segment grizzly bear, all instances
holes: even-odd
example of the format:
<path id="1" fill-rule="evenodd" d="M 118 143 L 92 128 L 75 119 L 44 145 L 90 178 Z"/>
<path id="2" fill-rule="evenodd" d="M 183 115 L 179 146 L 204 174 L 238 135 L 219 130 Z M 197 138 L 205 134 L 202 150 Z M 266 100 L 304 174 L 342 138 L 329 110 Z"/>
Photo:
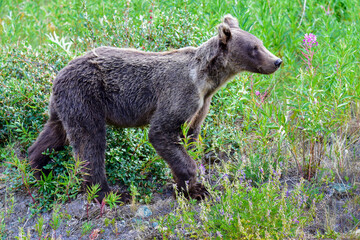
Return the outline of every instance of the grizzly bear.
<path id="1" fill-rule="evenodd" d="M 43 167 L 51 160 L 48 155 L 43 155 L 46 150 L 60 150 L 68 143 L 72 146 L 74 156 L 86 162 L 88 173 L 85 177 L 86 185 L 100 184 L 101 188 L 98 199 L 101 200 L 110 190 L 106 177 L 104 160 L 106 145 L 106 123 L 122 128 L 150 125 L 149 140 L 157 152 L 169 165 L 178 188 L 188 197 L 202 199 L 209 193 L 196 179 L 197 166 L 195 162 L 188 154 L 181 142 L 181 126 L 186 122 L 189 127 L 188 136 L 195 141 L 198 137 L 201 125 L 207 115 L 212 97 L 217 90 L 241 71 L 264 74 L 271 74 L 278 69 L 282 61 L 267 50 L 259 39 L 240 28 L 237 20 L 230 15 L 226 15 L 223 21 L 218 27 L 218 34 L 197 48 L 191 47 L 165 52 L 144 52 L 132 49 L 124 49 L 112 47 L 99 47 L 73 60 L 59 72 L 53 83 L 52 93 L 49 108 L 49 119 L 35 142 L 28 150 L 30 165 L 35 171 L 35 177 L 40 178 Z"/>

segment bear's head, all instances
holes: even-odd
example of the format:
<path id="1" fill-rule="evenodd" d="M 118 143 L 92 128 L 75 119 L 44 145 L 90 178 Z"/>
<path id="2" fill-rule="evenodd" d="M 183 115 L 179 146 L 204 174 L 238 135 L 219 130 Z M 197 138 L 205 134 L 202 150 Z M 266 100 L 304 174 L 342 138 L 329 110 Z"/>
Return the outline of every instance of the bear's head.
<path id="1" fill-rule="evenodd" d="M 276 71 L 280 67 L 282 60 L 274 55 L 265 48 L 261 40 L 249 33 L 239 28 L 238 21 L 230 15 L 226 15 L 223 22 L 218 26 L 219 36 L 218 34 L 220 47 L 224 50 L 228 66 L 235 72 L 247 71 L 255 73 L 270 74 Z"/>

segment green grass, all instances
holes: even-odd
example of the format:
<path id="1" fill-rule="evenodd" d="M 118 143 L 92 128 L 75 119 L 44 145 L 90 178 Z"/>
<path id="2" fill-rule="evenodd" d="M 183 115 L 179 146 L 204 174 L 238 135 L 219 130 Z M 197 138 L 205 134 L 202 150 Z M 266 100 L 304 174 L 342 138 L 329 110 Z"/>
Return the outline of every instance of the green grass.
<path id="1" fill-rule="evenodd" d="M 260 38 L 268 49 L 283 60 L 284 64 L 278 72 L 269 76 L 243 73 L 214 96 L 209 114 L 203 126 L 201 146 L 193 155 L 200 165 L 201 158 L 208 172 L 214 173 L 205 179 L 215 184 L 225 174 L 230 175 L 231 184 L 212 185 L 212 193 L 220 197 L 220 202 L 205 202 L 200 212 L 202 226 L 206 227 L 208 234 L 201 237 L 221 238 L 227 236 L 233 238 L 239 226 L 234 222 L 228 226 L 224 223 L 216 223 L 218 206 L 224 206 L 242 223 L 242 238 L 265 238 L 300 237 L 306 227 L 312 224 L 310 211 L 305 208 L 294 210 L 297 203 L 283 198 L 284 184 L 276 180 L 270 189 L 267 182 L 273 179 L 272 173 L 273 169 L 281 170 L 283 179 L 294 176 L 305 179 L 311 185 L 299 185 L 299 191 L 309 191 L 309 204 L 320 200 L 317 186 L 331 182 L 344 182 L 352 185 L 360 180 L 358 169 L 351 167 L 359 162 L 353 148 L 359 136 L 360 56 L 359 50 L 360 6 L 356 0 L 307 1 L 304 9 L 304 1 L 277 0 L 273 1 L 139 1 L 77 1 L 73 0 L 39 1 L 0 0 L 0 163 L 9 177 L 9 186 L 26 188 L 52 196 L 49 200 L 38 202 L 40 207 L 68 198 L 54 189 L 68 189 L 63 183 L 59 172 L 54 171 L 50 189 L 44 190 L 44 183 L 36 183 L 30 174 L 26 174 L 28 181 L 23 182 L 21 171 L 15 171 L 14 165 L 38 135 L 47 119 L 47 106 L 53 80 L 58 72 L 74 57 L 101 45 L 136 48 L 147 51 L 161 51 L 189 46 L 197 46 L 216 34 L 216 28 L 225 14 L 229 13 L 238 18 L 240 27 Z M 120 130 L 109 128 L 107 132 L 108 146 L 106 156 L 108 177 L 111 183 L 135 187 L 141 194 L 150 196 L 160 186 L 170 179 L 169 168 L 156 154 L 147 139 L 147 130 L 141 129 Z M 184 202 L 162 227 L 163 236 L 200 236 L 198 231 L 190 226 L 200 216 Z M 302 58 L 302 41 L 306 32 L 315 34 L 319 43 L 316 47 L 312 65 L 315 70 L 311 72 Z M 244 201 L 244 183 L 239 183 L 238 172 L 242 168 L 247 180 L 251 180 L 253 203 L 260 211 L 256 214 Z M 291 209 L 279 218 L 272 215 L 265 219 L 259 219 L 265 208 L 273 209 L 273 200 L 283 199 L 284 208 Z M 68 150 L 58 154 L 57 161 L 53 163 L 59 169 L 70 169 L 74 167 L 61 163 L 71 157 Z M 295 218 L 308 220 L 290 225 L 280 223 L 286 220 L 291 221 Z M 335 230 L 324 227 L 318 230 L 329 237 Z M 231 198 L 231 188 L 239 191 L 236 198 Z M 221 164 L 210 161 L 208 155 L 215 159 L 221 159 Z M 187 224 L 179 226 L 178 219 L 185 219 Z M 264 221 L 263 228 L 257 229 L 258 221 Z M 72 198 L 76 196 L 76 191 L 71 193 Z M 187 216 L 183 209 L 189 209 Z M 240 215 L 230 211 L 239 211 Z"/>
<path id="2" fill-rule="evenodd" d="M 165 239 L 175 233 L 175 235 L 181 239 L 187 239 L 190 233 L 193 238 L 200 239 L 283 239 L 290 237 L 298 236 L 299 230 L 312 220 L 311 213 L 314 207 L 310 200 L 308 202 L 309 192 L 304 191 L 304 187 L 303 183 L 299 183 L 293 190 L 289 190 L 286 186 L 282 186 L 279 181 L 280 172 L 276 171 L 270 174 L 269 182 L 265 183 L 258 187 L 253 188 L 242 171 L 238 171 L 238 175 L 233 178 L 231 182 L 226 178 L 222 178 L 219 184 L 226 189 L 222 192 L 218 191 L 212 192 L 213 199 L 205 201 L 200 204 L 200 214 L 195 210 L 198 204 L 190 203 L 181 197 L 178 199 L 179 205 L 175 212 L 170 214 L 162 219 L 161 230 Z M 182 231 L 173 231 L 173 227 Z M 197 222 L 201 222 L 201 229 Z M 262 179 L 265 174 L 260 174 Z"/>

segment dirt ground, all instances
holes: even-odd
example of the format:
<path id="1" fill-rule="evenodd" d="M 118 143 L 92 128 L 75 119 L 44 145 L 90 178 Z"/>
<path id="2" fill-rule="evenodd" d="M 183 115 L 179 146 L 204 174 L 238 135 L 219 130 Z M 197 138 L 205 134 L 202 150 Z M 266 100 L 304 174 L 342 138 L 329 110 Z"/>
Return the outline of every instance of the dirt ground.
<path id="1" fill-rule="evenodd" d="M 87 204 L 86 195 L 83 193 L 78 195 L 76 199 L 68 203 L 62 204 L 57 214 L 61 217 L 61 223 L 59 228 L 55 232 L 50 225 L 52 218 L 53 211 L 42 212 L 41 215 L 44 219 L 44 230 L 43 237 L 47 236 L 58 239 L 158 239 L 162 239 L 161 235 L 157 229 L 159 225 L 158 217 L 163 216 L 171 212 L 174 207 L 175 200 L 172 194 L 172 187 L 169 183 L 163 194 L 155 193 L 152 201 L 149 205 L 131 204 L 120 206 L 110 209 L 109 206 L 105 206 L 102 214 L 100 206 L 96 203 Z M 40 214 L 32 215 L 31 206 L 31 197 L 24 191 L 10 192 L 5 182 L 0 180 L 0 213 L 7 212 L 4 218 L 1 214 L 2 222 L 0 222 L 5 228 L 5 239 L 14 239 L 21 236 L 19 228 L 23 228 L 25 235 L 21 239 L 38 239 L 36 228 Z M 86 231 L 86 225 L 92 225 L 91 230 Z M 4 177 L 0 172 L 0 179 Z M 34 195 L 34 198 L 41 197 Z M 30 236 L 29 238 L 25 238 L 25 236 Z"/>

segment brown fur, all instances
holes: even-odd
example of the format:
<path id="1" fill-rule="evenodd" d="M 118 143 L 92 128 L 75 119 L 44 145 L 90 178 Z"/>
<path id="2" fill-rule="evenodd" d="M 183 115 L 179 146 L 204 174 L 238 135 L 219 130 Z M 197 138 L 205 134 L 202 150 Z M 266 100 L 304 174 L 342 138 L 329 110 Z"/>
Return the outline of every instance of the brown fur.
<path id="1" fill-rule="evenodd" d="M 186 122 L 190 123 L 189 135 L 197 140 L 202 122 L 207 114 L 213 94 L 223 85 L 238 73 L 244 71 L 266 74 L 270 74 L 276 71 L 282 62 L 267 50 L 259 39 L 239 28 L 237 20 L 228 14 L 219 26 L 217 35 L 197 48 L 190 47 L 168 52 L 158 53 L 108 47 L 101 47 L 71 61 L 58 75 L 54 81 L 52 95 L 50 101 L 50 118 L 36 141 L 28 150 L 32 168 L 40 170 L 51 159 L 41 154 L 47 149 L 61 149 L 65 144 L 67 139 L 72 146 L 75 156 L 88 162 L 89 174 L 86 180 L 88 185 L 99 183 L 101 187 L 100 199 L 110 191 L 106 178 L 104 161 L 106 140 L 105 135 L 106 123 L 121 127 L 138 127 L 150 124 L 149 139 L 156 151 L 169 165 L 179 189 L 183 190 L 188 182 L 190 197 L 203 198 L 207 190 L 196 182 L 196 164 L 180 143 L 181 126 Z"/>

